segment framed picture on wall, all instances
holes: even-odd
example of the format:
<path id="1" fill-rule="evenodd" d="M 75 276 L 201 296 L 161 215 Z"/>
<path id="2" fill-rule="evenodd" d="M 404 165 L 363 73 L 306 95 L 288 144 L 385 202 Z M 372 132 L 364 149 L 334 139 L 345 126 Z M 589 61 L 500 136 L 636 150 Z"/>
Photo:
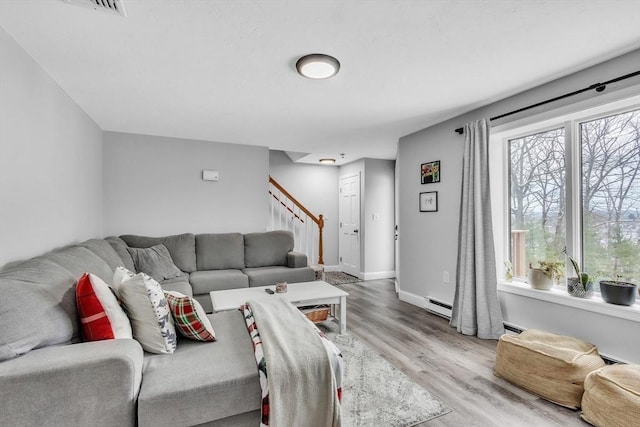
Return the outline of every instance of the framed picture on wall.
<path id="1" fill-rule="evenodd" d="M 423 192 L 419 194 L 419 208 L 420 212 L 438 212 L 438 191 L 433 191 L 431 192 Z"/>
<path id="2" fill-rule="evenodd" d="M 421 164 L 421 184 L 436 183 L 440 182 L 440 161 L 434 161 Z"/>

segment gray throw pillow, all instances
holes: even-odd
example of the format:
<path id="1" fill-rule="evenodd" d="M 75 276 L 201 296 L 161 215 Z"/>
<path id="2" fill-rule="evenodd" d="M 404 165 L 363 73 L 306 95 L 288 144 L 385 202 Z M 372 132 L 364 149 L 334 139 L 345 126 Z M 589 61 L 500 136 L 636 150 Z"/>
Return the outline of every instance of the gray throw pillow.
<path id="1" fill-rule="evenodd" d="M 181 270 L 176 267 L 168 250 L 163 244 L 145 248 L 136 248 L 126 247 L 131 255 L 137 272 L 143 272 L 150 276 L 158 282 L 177 277 L 183 274 Z"/>

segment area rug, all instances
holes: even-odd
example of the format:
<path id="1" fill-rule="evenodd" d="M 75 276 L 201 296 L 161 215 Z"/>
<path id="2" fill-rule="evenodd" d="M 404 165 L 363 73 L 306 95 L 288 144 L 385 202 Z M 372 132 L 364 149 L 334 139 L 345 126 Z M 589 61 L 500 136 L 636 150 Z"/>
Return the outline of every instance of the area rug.
<path id="1" fill-rule="evenodd" d="M 436 399 L 427 391 L 350 334 L 339 335 L 335 332 L 327 331 L 325 326 L 326 336 L 340 348 L 345 361 L 345 376 L 343 386 L 342 415 L 342 425 L 346 427 L 363 427 L 376 426 L 405 427 L 414 426 L 450 412 L 452 410 Z"/>
<path id="2" fill-rule="evenodd" d="M 325 272 L 325 281 L 330 284 L 335 285 L 339 285 L 358 282 L 360 279 L 354 276 L 341 272 Z"/>

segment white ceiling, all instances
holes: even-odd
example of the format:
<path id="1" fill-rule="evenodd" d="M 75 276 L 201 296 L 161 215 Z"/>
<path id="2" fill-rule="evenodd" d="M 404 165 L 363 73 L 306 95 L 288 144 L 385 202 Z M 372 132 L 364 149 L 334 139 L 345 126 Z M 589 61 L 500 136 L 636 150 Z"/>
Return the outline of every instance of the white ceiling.
<path id="1" fill-rule="evenodd" d="M 300 159 L 312 163 L 323 157 L 337 157 L 340 163 L 363 157 L 395 159 L 398 138 L 430 125 L 640 47 L 640 0 L 502 0 L 473 1 L 449 0 L 382 1 L 362 0 L 285 1 L 123 0 L 128 16 L 124 18 L 54 0 L 0 0 L 0 24 L 104 130 L 178 137 L 262 146 L 312 155 Z M 334 55 L 343 64 L 338 76 L 327 80 L 310 80 L 295 74 L 295 61 L 308 52 Z"/>

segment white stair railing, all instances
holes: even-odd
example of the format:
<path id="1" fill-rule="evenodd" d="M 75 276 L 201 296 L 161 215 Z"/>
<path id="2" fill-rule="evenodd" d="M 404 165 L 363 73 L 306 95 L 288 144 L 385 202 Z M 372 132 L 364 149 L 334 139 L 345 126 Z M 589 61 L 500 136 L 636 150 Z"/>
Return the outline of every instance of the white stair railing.
<path id="1" fill-rule="evenodd" d="M 299 252 L 306 253 L 309 263 L 313 263 L 316 259 L 318 264 L 324 264 L 323 257 L 323 251 L 322 234 L 324 223 L 323 215 L 315 216 L 271 177 L 269 177 L 270 213 L 270 229 L 275 230 L 282 229 L 291 231 L 294 235 L 295 246 L 294 250 Z"/>

